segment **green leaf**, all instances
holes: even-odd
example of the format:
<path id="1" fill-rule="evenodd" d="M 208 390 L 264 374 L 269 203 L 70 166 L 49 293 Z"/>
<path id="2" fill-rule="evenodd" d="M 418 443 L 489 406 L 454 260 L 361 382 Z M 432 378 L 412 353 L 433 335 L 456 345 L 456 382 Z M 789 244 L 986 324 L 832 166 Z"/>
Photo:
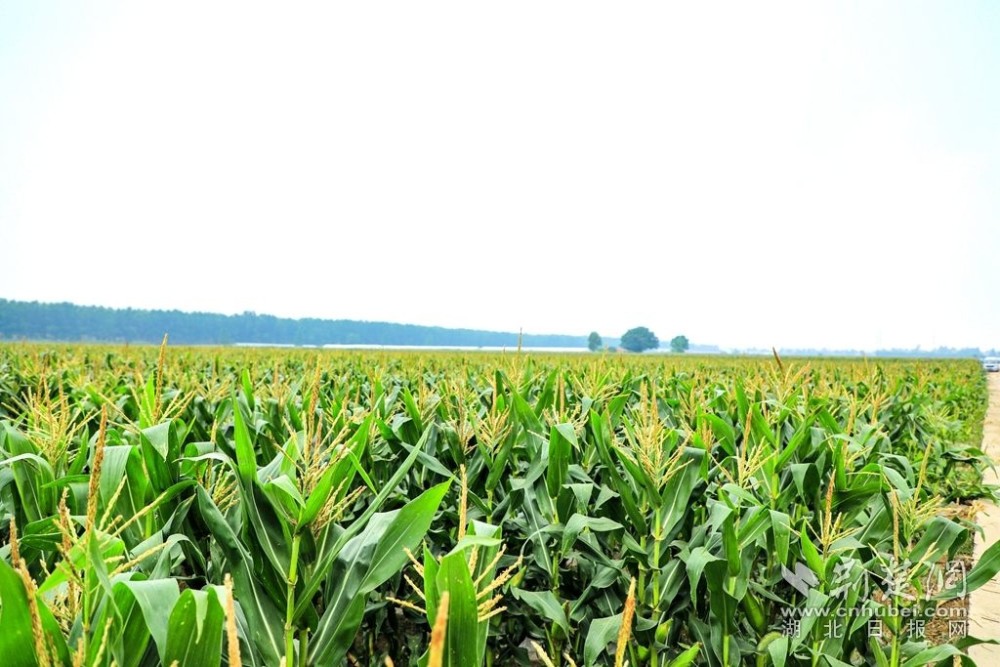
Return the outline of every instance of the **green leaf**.
<path id="1" fill-rule="evenodd" d="M 1000 570 L 1000 540 L 985 550 L 979 559 L 965 577 L 964 581 L 934 596 L 934 600 L 947 600 L 961 597 L 978 589 L 990 581 Z"/>
<path id="2" fill-rule="evenodd" d="M 585 667 L 593 667 L 602 654 L 607 650 L 609 646 L 616 638 L 622 623 L 622 614 L 617 614 L 613 616 L 593 619 L 588 630 L 584 645 L 584 661 Z"/>
<path id="3" fill-rule="evenodd" d="M 802 555 L 806 563 L 813 571 L 821 581 L 825 582 L 826 578 L 826 571 L 825 564 L 817 549 L 808 536 L 805 526 L 800 530 L 800 542 Z"/>
<path id="4" fill-rule="evenodd" d="M 265 592 L 261 583 L 254 573 L 254 563 L 252 557 L 203 487 L 198 486 L 196 490 L 197 503 L 203 519 L 211 531 L 224 554 L 232 570 L 235 597 L 240 600 L 242 609 L 253 631 L 252 639 L 265 664 L 278 664 L 284 650 L 282 632 L 283 619 L 274 603 Z"/>
<path id="5" fill-rule="evenodd" d="M 920 562 L 931 549 L 933 556 L 928 559 L 932 561 L 944 557 L 954 556 L 954 552 L 964 541 L 969 531 L 956 522 L 944 517 L 934 517 L 927 526 L 919 541 L 908 554 L 908 558 L 913 562 Z"/>
<path id="6" fill-rule="evenodd" d="M 309 645 L 309 662 L 317 664 L 339 664 L 345 657 L 352 644 L 361 622 L 366 598 L 369 593 L 403 569 L 408 560 L 406 550 L 415 551 L 425 535 L 450 484 L 445 482 L 428 490 L 399 510 L 373 515 L 364 530 L 344 546 L 331 573 L 332 586 L 327 595 L 326 608 L 320 619 Z"/>
<path id="7" fill-rule="evenodd" d="M 611 481 L 612 487 L 619 495 L 628 518 L 637 531 L 641 533 L 647 531 L 647 523 L 634 498 L 634 492 L 632 488 L 619 472 L 611 456 L 611 437 L 610 418 L 591 410 L 589 417 L 590 428 L 593 435 L 593 443 Z"/>
<path id="8" fill-rule="evenodd" d="M 757 540 L 759 536 L 765 532 L 770 522 L 768 510 L 761 506 L 753 506 L 743 514 L 739 527 L 738 538 L 738 542 L 740 549 L 744 549 Z"/>
<path id="9" fill-rule="evenodd" d="M 444 557 L 441 561 L 436 577 L 438 600 L 446 590 L 449 594 L 447 630 L 445 640 L 445 667 L 472 667 L 483 664 L 476 639 L 479 627 L 476 591 L 463 553 L 456 553 Z"/>
<path id="10" fill-rule="evenodd" d="M 255 545 L 265 556 L 277 573 L 283 577 L 287 577 L 291 562 L 290 547 L 293 531 L 284 514 L 275 508 L 271 500 L 262 489 L 255 478 L 247 483 L 240 483 L 241 499 L 240 507 L 244 510 L 257 539 Z"/>
<path id="11" fill-rule="evenodd" d="M 585 529 L 595 532 L 606 532 L 623 529 L 623 526 L 617 522 L 607 518 L 599 517 L 590 517 L 578 513 L 572 515 L 564 528 L 561 548 L 564 555 L 571 549 L 580 533 Z"/>
<path id="12" fill-rule="evenodd" d="M 730 515 L 723 523 L 722 529 L 723 535 L 723 549 L 727 561 L 728 571 L 729 575 L 735 577 L 740 574 L 741 564 L 739 543 L 736 532 L 735 525 L 735 515 Z"/>
<path id="13" fill-rule="evenodd" d="M 145 581 L 135 580 L 119 582 L 113 586 L 116 592 L 123 589 L 129 592 L 142 613 L 147 628 L 157 648 L 161 661 L 165 664 L 169 664 L 166 658 L 167 652 L 167 640 L 170 616 L 180 596 L 179 588 L 176 579 L 162 579 Z"/>
<path id="14" fill-rule="evenodd" d="M 699 653 L 701 648 L 700 644 L 696 643 L 668 663 L 666 667 L 688 667 L 693 664 Z"/>
<path id="15" fill-rule="evenodd" d="M 439 599 L 438 590 L 436 581 L 437 573 L 439 569 L 439 563 L 430 551 L 425 547 L 423 556 L 424 577 L 424 593 L 426 601 L 425 607 L 429 624 L 433 626 L 436 616 Z"/>
<path id="16" fill-rule="evenodd" d="M 370 592 L 393 575 L 400 571 L 408 561 L 406 550 L 413 551 L 424 538 L 443 499 L 450 486 L 450 482 L 444 482 L 426 491 L 403 507 L 380 539 L 372 559 L 371 565 L 362 582 L 360 591 L 364 594 Z"/>
<path id="17" fill-rule="evenodd" d="M 918 652 L 903 663 L 903 667 L 922 667 L 930 663 L 936 663 L 947 658 L 963 654 L 956 647 L 946 644 L 928 648 Z"/>
<path id="18" fill-rule="evenodd" d="M 558 497 L 562 486 L 565 482 L 570 459 L 573 451 L 578 445 L 575 433 L 572 424 L 555 424 L 551 429 L 548 447 L 548 464 L 546 478 L 546 487 L 550 498 L 554 499 Z"/>
<path id="19" fill-rule="evenodd" d="M 140 431 L 140 440 L 139 445 L 149 480 L 150 487 L 154 493 L 158 493 L 168 488 L 177 481 L 178 460 L 181 455 L 180 440 L 176 420 L 168 420 L 159 424 L 146 427 Z"/>
<path id="20" fill-rule="evenodd" d="M 565 611 L 558 598 L 550 591 L 533 592 L 515 588 L 510 589 L 514 597 L 524 602 L 542 616 L 563 630 L 565 637 L 573 637 Z"/>
<path id="21" fill-rule="evenodd" d="M 221 663 L 222 642 L 224 619 L 224 611 L 214 588 L 210 588 L 206 591 L 185 590 L 180 596 L 171 612 L 168 624 L 167 643 L 163 663 L 169 665 L 175 660 L 181 665 L 189 665 L 201 667 L 218 667 Z"/>
<path id="22" fill-rule="evenodd" d="M 537 492 L 539 485 L 524 488 L 522 508 L 526 516 L 529 532 L 527 539 L 533 541 L 536 547 L 530 550 L 532 560 L 552 581 L 553 575 L 553 560 L 552 551 L 548 543 L 548 539 L 552 526 L 543 516 L 538 506 L 542 494 Z"/>
<path id="23" fill-rule="evenodd" d="M 716 439 L 729 456 L 734 456 L 736 453 L 736 432 L 732 425 L 725 421 L 717 415 L 710 413 L 703 413 L 701 416 L 711 427 Z"/>
<path id="24" fill-rule="evenodd" d="M 674 530 L 680 527 L 684 518 L 690 511 L 690 501 L 692 492 L 701 479 L 702 468 L 706 455 L 705 450 L 686 446 L 681 460 L 683 467 L 667 484 L 664 490 L 663 497 L 666 501 L 661 529 L 665 539 L 669 539 Z"/>
<path id="25" fill-rule="evenodd" d="M 791 529 L 790 526 L 790 518 L 787 514 L 773 510 L 769 510 L 775 551 L 779 563 L 783 565 L 788 565 L 788 555 Z"/>
<path id="26" fill-rule="evenodd" d="M 775 632 L 767 635 L 763 638 L 758 646 L 758 650 L 766 650 L 774 667 L 785 667 L 789 649 L 789 636 Z"/>
<path id="27" fill-rule="evenodd" d="M 234 423 L 235 450 L 238 473 L 243 484 L 248 484 L 256 480 L 257 464 L 255 451 L 249 430 L 244 419 L 239 401 L 234 395 L 232 402 L 232 407 Z"/>
<path id="28" fill-rule="evenodd" d="M 35 654 L 32 624 L 26 589 L 18 573 L 4 560 L 0 560 L 0 626 L 3 630 L 0 634 L 0 653 L 4 658 L 4 662 L 11 667 L 34 667 L 38 664 Z"/>
<path id="29" fill-rule="evenodd" d="M 31 627 L 31 613 L 28 604 L 28 592 L 19 574 L 4 560 L 0 558 L 0 641 L 0 656 L 3 656 L 4 665 L 15 667 L 32 667 L 37 664 L 35 654 L 34 637 Z M 36 599 L 38 603 L 38 614 L 42 622 L 42 631 L 47 639 L 50 650 L 54 652 L 53 658 L 58 662 L 69 665 L 69 650 L 60 628 L 42 596 L 38 595 Z"/>
<path id="30" fill-rule="evenodd" d="M 811 415 L 799 424 L 792 436 L 779 455 L 775 464 L 775 469 L 779 471 L 783 470 L 799 448 L 803 444 L 807 441 L 811 431 L 811 427 L 815 420 L 815 416 Z"/>
<path id="31" fill-rule="evenodd" d="M 240 374 L 241 387 L 248 406 L 252 412 L 255 407 L 255 400 L 253 390 L 253 386 L 249 371 L 249 369 L 243 368 Z"/>
<path id="32" fill-rule="evenodd" d="M 869 637 L 869 645 L 871 652 L 875 659 L 875 664 L 879 667 L 890 667 L 889 661 L 877 637 Z"/>
<path id="33" fill-rule="evenodd" d="M 105 563 L 111 559 L 124 555 L 126 550 L 123 540 L 116 538 L 111 538 L 103 533 L 95 533 L 95 540 L 87 540 L 82 544 L 77 544 L 72 547 L 69 553 L 69 561 L 75 570 L 79 571 L 87 569 L 89 559 L 90 565 L 95 571 L 104 573 L 103 577 L 107 578 L 107 569 Z M 52 572 L 39 586 L 39 594 L 47 595 L 66 583 L 69 575 L 67 562 L 61 559 Z M 88 544 L 93 545 L 93 549 L 89 550 Z M 100 542 L 100 551 L 96 551 Z M 110 580 L 108 586 L 110 591 Z"/>
<path id="34" fill-rule="evenodd" d="M 697 589 L 705 568 L 711 563 L 723 560 L 713 555 L 706 547 L 697 547 L 692 549 L 686 560 L 687 572 L 689 581 L 692 604 L 697 604 L 698 596 Z"/>
<path id="35" fill-rule="evenodd" d="M 817 496 L 819 485 L 819 476 L 816 470 L 816 466 L 811 463 L 798 463 L 788 466 L 798 493 L 801 500 L 807 503 L 813 502 Z"/>
<path id="36" fill-rule="evenodd" d="M 448 553 L 455 553 L 466 550 L 472 547 L 486 547 L 491 548 L 500 546 L 501 542 L 498 538 L 494 537 L 472 534 L 468 534 L 456 543 L 456 544 Z"/>
<path id="37" fill-rule="evenodd" d="M 10 455 L 0 461 L 0 467 L 9 466 L 13 474 L 15 486 L 20 497 L 19 509 L 24 512 L 28 522 L 38 521 L 49 515 L 54 509 L 55 501 L 54 490 L 48 486 L 55 478 L 52 468 L 45 459 L 37 455 L 36 449 L 25 436 L 15 429 L 4 423 L 0 435 L 6 434 L 4 445 Z"/>
<path id="38" fill-rule="evenodd" d="M 298 489 L 289 477 L 284 474 L 264 482 L 261 486 L 263 493 L 270 501 L 273 508 L 289 522 L 297 520 L 305 506 L 305 502 Z"/>
<path id="39" fill-rule="evenodd" d="M 361 532 L 368 521 L 383 505 L 409 471 L 423 449 L 430 442 L 436 439 L 437 427 L 432 423 L 427 429 L 404 461 L 397 466 L 393 475 L 385 484 L 380 492 L 369 504 L 364 513 L 339 535 L 331 547 L 324 550 L 312 572 L 306 578 L 299 602 L 294 613 L 294 618 L 299 619 L 307 610 L 312 608 L 312 598 L 326 579 L 337 557 L 348 541 Z"/>
<path id="40" fill-rule="evenodd" d="M 97 621 L 91 627 L 104 628 L 110 621 L 109 640 L 103 650 L 98 642 L 93 642 L 89 645 L 87 662 L 95 664 L 98 651 L 104 650 L 112 657 L 116 664 L 122 667 L 139 667 L 145 658 L 151 635 L 141 611 L 127 588 L 116 584 L 113 588 L 114 604 L 108 604 L 106 600 L 99 604 Z"/>

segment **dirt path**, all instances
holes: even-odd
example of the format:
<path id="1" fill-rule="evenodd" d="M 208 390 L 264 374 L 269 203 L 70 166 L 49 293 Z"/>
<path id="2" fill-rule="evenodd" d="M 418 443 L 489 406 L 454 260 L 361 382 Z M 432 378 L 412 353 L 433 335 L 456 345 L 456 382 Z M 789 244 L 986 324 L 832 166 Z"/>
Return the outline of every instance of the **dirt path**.
<path id="1" fill-rule="evenodd" d="M 996 578 L 971 595 L 970 606 L 969 634 L 982 639 L 1000 639 L 1000 578 Z M 1000 464 L 1000 374 L 992 373 L 989 376 L 989 405 L 985 421 L 983 447 L 985 452 Z M 975 557 L 977 561 L 986 547 L 1000 540 L 1000 507 L 990 505 L 977 516 L 977 521 L 984 531 L 985 535 L 976 539 Z M 1000 646 L 981 646 L 970 649 L 970 654 L 980 666 L 1000 665 Z M 1000 481 L 996 471 L 988 471 L 985 476 L 986 483 L 997 485 Z"/>

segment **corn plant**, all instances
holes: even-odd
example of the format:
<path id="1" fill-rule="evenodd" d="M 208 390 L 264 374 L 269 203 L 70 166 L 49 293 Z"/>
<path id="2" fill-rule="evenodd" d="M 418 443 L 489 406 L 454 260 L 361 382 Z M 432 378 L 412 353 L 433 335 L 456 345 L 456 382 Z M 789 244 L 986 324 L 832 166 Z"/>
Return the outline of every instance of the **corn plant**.
<path id="1" fill-rule="evenodd" d="M 972 503 L 995 495 L 981 475 L 989 464 L 979 447 L 987 384 L 973 362 L 597 357 L 283 350 L 90 347 L 18 344 L 0 346 L 0 653 L 13 665 L 386 665 L 513 665 L 671 667 L 706 665 L 911 667 L 965 656 L 975 637 L 951 635 L 932 643 L 905 619 L 931 618 L 1000 571 L 1000 548 L 991 548 L 959 578 L 942 576 L 946 564 L 960 560 L 975 532 L 968 518 Z"/>

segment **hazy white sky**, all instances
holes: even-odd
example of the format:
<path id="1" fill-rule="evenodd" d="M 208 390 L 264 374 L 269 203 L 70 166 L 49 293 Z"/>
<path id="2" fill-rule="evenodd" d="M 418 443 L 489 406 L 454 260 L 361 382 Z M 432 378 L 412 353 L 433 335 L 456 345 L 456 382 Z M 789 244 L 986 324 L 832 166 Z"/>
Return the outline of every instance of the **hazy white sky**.
<path id="1" fill-rule="evenodd" d="M 0 0 L 0 297 L 106 305 L 379 320 L 531 332 L 618 335 L 634 325 L 722 346 L 1000 346 L 1000 2 L 790 3 L 423 2 L 281 3 L 178 1 L 167 3 Z"/>

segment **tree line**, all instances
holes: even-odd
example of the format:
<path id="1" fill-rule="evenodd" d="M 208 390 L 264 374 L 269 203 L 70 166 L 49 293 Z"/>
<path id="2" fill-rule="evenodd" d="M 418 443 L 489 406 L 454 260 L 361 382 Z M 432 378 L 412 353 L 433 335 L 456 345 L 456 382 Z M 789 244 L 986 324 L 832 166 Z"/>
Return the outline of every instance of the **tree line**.
<path id="1" fill-rule="evenodd" d="M 497 347 L 515 348 L 520 344 L 527 347 L 587 347 L 586 336 L 524 334 L 487 331 L 352 320 L 330 320 L 313 318 L 293 319 L 247 312 L 237 315 L 228 315 L 170 310 L 120 309 L 95 306 L 81 306 L 68 303 L 41 303 L 0 299 L 0 339 L 14 340 L 89 341 L 143 343 L 159 343 L 166 332 L 174 344 L 194 344 L 363 345 L 387 345 Z"/>

